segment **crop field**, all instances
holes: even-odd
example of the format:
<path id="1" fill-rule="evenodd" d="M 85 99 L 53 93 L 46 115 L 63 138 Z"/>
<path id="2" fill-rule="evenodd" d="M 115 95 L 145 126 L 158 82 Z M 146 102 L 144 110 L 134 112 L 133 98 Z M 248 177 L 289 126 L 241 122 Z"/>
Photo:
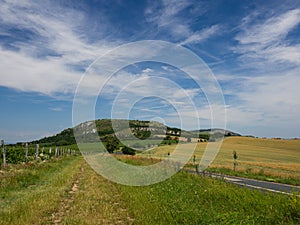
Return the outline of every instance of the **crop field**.
<path id="1" fill-rule="evenodd" d="M 238 156 L 237 163 L 238 161 L 238 171 L 250 174 L 257 174 L 281 178 L 290 178 L 296 180 L 300 180 L 300 140 L 273 140 L 256 138 L 240 137 L 229 137 L 224 140 L 220 150 L 215 159 L 210 166 L 210 169 L 218 170 L 225 172 L 233 169 L 233 151 L 236 151 Z M 142 153 L 146 157 L 166 158 L 168 154 L 173 152 L 176 146 L 172 145 L 170 146 L 161 146 L 155 149 Z M 199 163 L 207 144 L 208 143 L 198 143 L 194 154 L 196 158 L 196 162 Z M 193 144 L 184 144 L 184 148 L 188 149 L 192 147 Z M 193 157 L 188 164 L 193 165 Z"/>

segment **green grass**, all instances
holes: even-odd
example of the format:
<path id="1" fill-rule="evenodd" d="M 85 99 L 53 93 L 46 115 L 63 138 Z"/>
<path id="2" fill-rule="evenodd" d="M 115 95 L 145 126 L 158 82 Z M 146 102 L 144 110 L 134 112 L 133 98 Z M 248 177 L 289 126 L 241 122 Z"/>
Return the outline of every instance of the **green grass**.
<path id="1" fill-rule="evenodd" d="M 273 224 L 298 224 L 300 221 L 300 200 L 299 196 L 289 196 L 271 193 L 264 193 L 260 191 L 241 188 L 233 184 L 230 184 L 223 181 L 195 175 L 184 172 L 180 172 L 166 181 L 146 187 L 133 187 L 117 185 L 123 199 L 126 203 L 129 213 L 135 220 L 135 224 Z M 120 161 L 134 165 L 147 165 L 156 163 L 159 159 L 149 159 L 136 156 L 117 156 Z"/>
<path id="2" fill-rule="evenodd" d="M 148 186 L 138 187 L 119 185 L 103 178 L 89 167 L 82 157 L 68 157 L 43 163 L 36 163 L 29 166 L 17 165 L 9 170 L 0 173 L 1 178 L 0 203 L 0 224 L 53 224 L 57 223 L 64 224 L 170 224 L 300 224 L 300 197 L 284 195 L 273 193 L 264 193 L 260 191 L 243 188 L 218 180 L 187 173 L 180 172 L 163 182 Z M 147 165 L 157 162 L 159 158 L 141 158 L 137 156 L 118 156 L 119 160 L 136 165 Z M 75 183 L 77 187 L 73 190 Z"/>
<path id="3" fill-rule="evenodd" d="M 0 192 L 0 224 L 42 224 L 50 218 L 51 214 L 48 214 L 53 211 L 65 193 L 67 187 L 70 186 L 78 169 L 80 166 L 81 157 L 66 157 L 59 160 L 55 160 L 45 163 L 39 163 L 27 165 L 19 165 L 1 173 Z"/>
<path id="4" fill-rule="evenodd" d="M 78 191 L 74 194 L 74 200 L 71 205 L 68 213 L 66 213 L 62 221 L 62 224 L 92 224 L 90 225 L 99 224 L 129 224 L 134 220 L 129 214 L 127 210 L 127 203 L 121 199 L 119 191 L 117 188 L 117 185 L 107 180 L 100 176 L 96 173 L 86 164 L 83 164 L 80 178 Z"/>
<path id="5" fill-rule="evenodd" d="M 299 198 L 261 192 L 247 189 L 228 184 L 222 181 L 205 178 L 185 173 L 180 173 L 166 181 L 161 183 L 146 187 L 138 187 L 118 186 L 122 197 L 126 203 L 128 210 L 135 219 L 135 224 L 298 224 L 300 221 L 300 203 Z"/>

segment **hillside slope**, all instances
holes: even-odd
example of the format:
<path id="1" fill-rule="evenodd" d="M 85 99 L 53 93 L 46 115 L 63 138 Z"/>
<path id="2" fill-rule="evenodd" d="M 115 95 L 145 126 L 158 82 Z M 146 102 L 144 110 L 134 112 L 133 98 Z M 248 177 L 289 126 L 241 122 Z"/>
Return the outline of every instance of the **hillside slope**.
<path id="1" fill-rule="evenodd" d="M 95 142 L 100 140 L 98 139 L 107 136 L 117 135 L 116 136 L 128 139 L 137 138 L 142 139 L 159 137 L 168 136 L 172 136 L 173 138 L 181 136 L 187 138 L 198 138 L 200 133 L 204 133 L 209 135 L 222 136 L 223 133 L 226 136 L 241 136 L 240 134 L 226 130 L 218 129 L 210 129 L 195 131 L 189 131 L 178 129 L 180 128 L 169 127 L 161 123 L 153 121 L 127 120 L 118 119 L 97 119 L 99 120 L 85 122 L 78 125 L 73 128 L 68 128 L 57 134 L 49 137 L 45 137 L 39 140 L 31 142 L 33 144 L 37 143 L 42 144 L 45 146 L 49 145 L 50 146 L 56 145 L 58 146 L 75 144 L 76 142 L 74 135 L 74 131 L 76 133 L 77 141 L 90 142 Z"/>

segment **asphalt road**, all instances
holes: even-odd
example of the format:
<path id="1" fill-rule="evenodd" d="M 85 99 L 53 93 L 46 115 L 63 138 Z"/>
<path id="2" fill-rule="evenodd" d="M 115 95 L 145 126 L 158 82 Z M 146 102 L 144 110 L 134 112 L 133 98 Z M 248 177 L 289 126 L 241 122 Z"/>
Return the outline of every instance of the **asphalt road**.
<path id="1" fill-rule="evenodd" d="M 289 194 L 294 193 L 298 195 L 300 194 L 300 186 L 295 186 L 284 184 L 272 182 L 263 181 L 246 178 L 245 178 L 230 176 L 225 175 L 224 177 L 223 175 L 223 179 L 231 183 L 237 184 L 237 185 L 255 189 L 259 189 L 265 191 L 278 192 L 276 193 Z M 216 176 L 213 173 L 212 176 Z"/>
<path id="2" fill-rule="evenodd" d="M 199 173 L 202 175 L 209 176 L 215 178 L 223 179 L 228 182 L 236 184 L 240 186 L 249 188 L 254 189 L 258 189 L 263 191 L 267 191 L 285 194 L 293 194 L 300 195 L 300 186 L 296 186 L 278 183 L 272 182 L 263 181 L 252 179 L 240 177 L 226 175 L 213 173 Z M 191 172 L 195 173 L 195 171 L 189 170 L 189 172 Z"/>

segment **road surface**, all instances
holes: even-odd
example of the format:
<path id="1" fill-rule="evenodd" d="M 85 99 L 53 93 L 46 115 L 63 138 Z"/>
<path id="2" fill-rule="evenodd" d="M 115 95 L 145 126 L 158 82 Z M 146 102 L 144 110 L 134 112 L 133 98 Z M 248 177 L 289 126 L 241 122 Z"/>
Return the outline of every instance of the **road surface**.
<path id="1" fill-rule="evenodd" d="M 296 186 L 278 183 L 273 182 L 263 181 L 252 179 L 240 177 L 225 175 L 221 174 L 211 173 L 206 172 L 204 173 L 199 173 L 199 174 L 212 177 L 215 178 L 223 179 L 228 182 L 236 184 L 240 186 L 241 186 L 253 189 L 258 189 L 263 191 L 267 191 L 285 194 L 293 194 L 300 195 L 300 186 Z M 192 172 L 194 173 L 196 172 L 192 170 L 188 170 L 188 172 Z"/>

